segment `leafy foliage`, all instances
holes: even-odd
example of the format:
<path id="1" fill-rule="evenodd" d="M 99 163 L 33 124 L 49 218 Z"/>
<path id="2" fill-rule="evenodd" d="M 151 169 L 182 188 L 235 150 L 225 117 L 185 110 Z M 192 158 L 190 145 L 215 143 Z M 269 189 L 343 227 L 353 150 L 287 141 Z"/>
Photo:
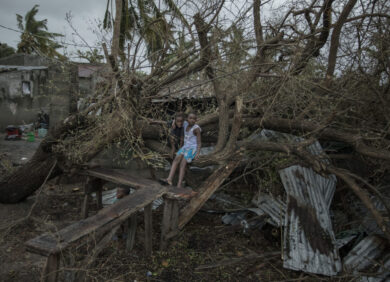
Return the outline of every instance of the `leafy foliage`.
<path id="1" fill-rule="evenodd" d="M 22 32 L 21 36 L 21 40 L 17 47 L 17 52 L 20 53 L 28 53 L 26 54 L 36 53 L 45 55 L 49 57 L 55 57 L 62 58 L 64 57 L 55 50 L 62 46 L 54 40 L 58 37 L 62 37 L 62 34 L 56 33 L 48 32 L 47 23 L 47 19 L 42 20 L 38 20 L 35 18 L 38 12 L 39 5 L 34 5 L 32 9 L 26 13 L 23 19 L 22 15 L 16 14 L 18 28 Z"/>
<path id="2" fill-rule="evenodd" d="M 0 43 L 0 58 L 9 56 L 15 53 L 15 49 L 13 47 L 9 46 L 5 43 Z"/>

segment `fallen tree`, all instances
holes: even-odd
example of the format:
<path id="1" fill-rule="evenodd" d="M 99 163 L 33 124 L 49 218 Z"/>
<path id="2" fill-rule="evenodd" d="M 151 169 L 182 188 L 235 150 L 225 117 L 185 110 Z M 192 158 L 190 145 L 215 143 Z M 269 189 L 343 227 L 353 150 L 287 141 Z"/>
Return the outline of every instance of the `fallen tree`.
<path id="1" fill-rule="evenodd" d="M 156 159 L 167 151 L 160 141 L 167 129 L 163 125 L 166 112 L 157 110 L 152 100 L 159 96 L 159 91 L 183 78 L 203 72 L 211 84 L 216 97 L 218 109 L 203 115 L 199 121 L 203 136 L 216 145 L 212 154 L 200 158 L 193 164 L 200 166 L 214 164 L 231 167 L 232 156 L 237 157 L 237 147 L 243 153 L 238 155 L 244 160 L 248 154 L 260 151 L 282 152 L 295 155 L 318 172 L 332 173 L 343 179 L 370 211 L 386 235 L 390 239 L 384 219 L 377 213 L 366 193 L 350 179 L 347 172 L 332 166 L 325 167 L 299 149 L 288 144 L 254 142 L 251 138 L 259 129 L 266 128 L 304 136 L 310 140 L 314 138 L 342 142 L 352 147 L 355 153 L 387 167 L 390 159 L 388 132 L 383 129 L 389 121 L 385 119 L 376 121 L 377 116 L 383 117 L 380 112 L 371 113 L 368 106 L 360 101 L 369 97 L 361 97 L 362 85 L 357 82 L 351 83 L 351 76 L 329 79 L 333 76 L 336 50 L 332 50 L 328 78 L 322 82 L 310 69 L 320 72 L 320 68 L 314 62 L 320 63 L 320 51 L 327 42 L 333 27 L 332 47 L 339 48 L 341 43 L 349 47 L 348 42 L 340 42 L 340 33 L 344 25 L 354 23 L 347 18 L 357 1 L 351 1 L 344 6 L 336 0 L 314 1 L 312 5 L 299 4 L 297 8 L 283 7 L 284 15 L 277 22 L 268 23 L 266 31 L 261 15 L 262 1 L 256 0 L 247 4 L 247 8 L 228 28 L 218 23 L 226 1 L 211 3 L 204 7 L 204 11 L 194 13 L 192 26 L 180 19 L 181 27 L 186 28 L 189 34 L 197 33 L 197 42 L 184 43 L 180 46 L 178 35 L 169 30 L 164 15 L 155 13 L 156 21 L 144 14 L 146 25 L 138 30 L 121 24 L 129 11 L 127 6 L 118 1 L 116 14 L 111 52 L 103 45 L 107 61 L 112 71 L 103 88 L 96 94 L 99 102 L 63 121 L 44 139 L 36 153 L 28 163 L 10 175 L 3 177 L 0 183 L 0 203 L 17 203 L 30 195 L 43 183 L 49 169 L 58 162 L 52 176 L 62 173 L 74 173 L 110 144 L 126 141 L 134 156 L 148 163 L 147 152 L 154 152 Z M 211 183 L 214 192 L 234 170 L 229 170 L 203 183 L 204 187 Z M 186 208 L 188 216 L 180 222 L 182 227 L 210 195 L 202 197 Z M 372 77 L 372 73 L 378 76 L 383 75 L 383 64 L 389 64 L 378 55 L 376 68 L 370 75 L 362 73 L 362 77 Z M 371 92 L 388 102 L 383 94 L 390 89 L 388 85 L 374 85 Z M 158 44 L 147 36 L 146 31 L 157 22 L 163 25 L 153 26 L 166 32 L 153 34 L 158 38 Z M 236 28 L 239 22 L 248 29 L 250 19 L 254 37 L 243 40 L 244 32 Z M 151 65 L 149 74 L 139 74 L 136 64 L 142 67 L 143 55 Z M 333 26 L 330 14 L 333 8 L 340 17 Z M 138 41 L 135 37 L 125 39 L 129 32 L 126 28 L 138 34 Z M 148 54 L 141 54 L 139 45 L 144 43 L 148 49 Z M 356 19 L 376 21 L 377 16 L 373 15 Z M 129 40 L 129 54 L 124 55 L 124 43 Z M 356 12 L 371 4 L 363 2 Z M 94 115 L 99 108 L 103 112 L 101 116 Z M 373 9 L 384 8 L 375 3 Z M 377 26 L 372 25 L 372 35 L 376 30 Z M 365 63 L 360 60 L 357 70 Z M 357 57 L 361 49 L 352 54 Z M 154 125 L 149 124 L 151 120 L 156 121 Z"/>

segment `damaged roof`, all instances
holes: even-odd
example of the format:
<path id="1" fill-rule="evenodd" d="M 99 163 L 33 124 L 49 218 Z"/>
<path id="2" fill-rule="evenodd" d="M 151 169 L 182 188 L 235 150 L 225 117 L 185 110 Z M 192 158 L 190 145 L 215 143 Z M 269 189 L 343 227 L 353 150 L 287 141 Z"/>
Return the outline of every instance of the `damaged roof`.
<path id="1" fill-rule="evenodd" d="M 78 76 L 82 78 L 89 78 L 96 72 L 104 68 L 104 65 L 85 64 L 79 63 L 78 66 Z"/>
<path id="2" fill-rule="evenodd" d="M 215 95 L 211 81 L 200 79 L 190 79 L 186 78 L 188 79 L 183 79 L 176 82 L 166 87 L 164 87 L 152 101 L 156 103 L 187 99 L 202 99 L 215 97 Z"/>

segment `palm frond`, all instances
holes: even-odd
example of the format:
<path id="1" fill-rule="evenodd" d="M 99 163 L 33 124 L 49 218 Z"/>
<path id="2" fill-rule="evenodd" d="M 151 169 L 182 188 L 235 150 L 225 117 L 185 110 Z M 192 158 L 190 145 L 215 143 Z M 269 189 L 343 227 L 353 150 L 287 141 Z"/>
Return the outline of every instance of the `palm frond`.
<path id="1" fill-rule="evenodd" d="M 24 30 L 23 21 L 23 17 L 21 15 L 17 14 L 16 15 L 18 27 L 22 32 Z"/>

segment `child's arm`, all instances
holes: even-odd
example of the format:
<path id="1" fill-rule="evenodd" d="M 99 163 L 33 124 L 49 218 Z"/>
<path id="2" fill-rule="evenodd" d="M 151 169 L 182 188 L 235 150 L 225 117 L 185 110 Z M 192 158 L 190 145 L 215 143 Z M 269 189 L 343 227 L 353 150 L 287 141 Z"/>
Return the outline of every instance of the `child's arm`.
<path id="1" fill-rule="evenodd" d="M 200 128 L 196 128 L 194 131 L 195 136 L 196 134 L 197 140 L 197 149 L 196 154 L 194 158 L 195 161 L 199 156 L 201 147 L 201 132 Z"/>

